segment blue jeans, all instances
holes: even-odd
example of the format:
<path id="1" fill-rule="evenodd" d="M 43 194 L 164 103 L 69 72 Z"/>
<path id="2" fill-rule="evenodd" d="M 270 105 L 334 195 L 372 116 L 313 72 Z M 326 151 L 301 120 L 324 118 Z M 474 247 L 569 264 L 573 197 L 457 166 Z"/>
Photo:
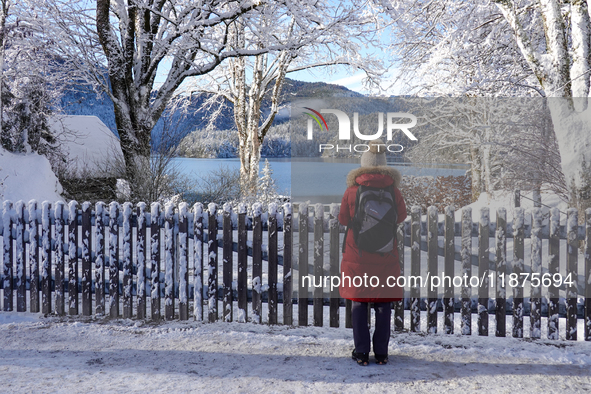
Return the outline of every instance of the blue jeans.
<path id="1" fill-rule="evenodd" d="M 370 334 L 368 324 L 368 309 L 369 303 L 352 301 L 351 317 L 352 321 L 355 350 L 358 353 L 370 353 Z M 391 302 L 384 302 L 382 303 L 374 303 L 375 317 L 375 329 L 373 335 L 373 346 L 374 354 L 381 355 L 387 355 L 390 335 Z"/>

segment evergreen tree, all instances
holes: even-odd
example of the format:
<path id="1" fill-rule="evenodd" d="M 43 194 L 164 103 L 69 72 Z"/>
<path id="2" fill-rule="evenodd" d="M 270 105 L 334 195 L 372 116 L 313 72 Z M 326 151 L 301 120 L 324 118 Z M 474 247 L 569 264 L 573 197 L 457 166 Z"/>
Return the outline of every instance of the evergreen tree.
<path id="1" fill-rule="evenodd" d="M 280 196 L 277 191 L 277 187 L 273 178 L 273 171 L 267 159 L 265 159 L 265 165 L 262 171 L 262 176 L 258 179 L 257 197 L 257 201 L 262 203 L 264 207 L 265 206 L 272 202 L 278 202 Z"/>

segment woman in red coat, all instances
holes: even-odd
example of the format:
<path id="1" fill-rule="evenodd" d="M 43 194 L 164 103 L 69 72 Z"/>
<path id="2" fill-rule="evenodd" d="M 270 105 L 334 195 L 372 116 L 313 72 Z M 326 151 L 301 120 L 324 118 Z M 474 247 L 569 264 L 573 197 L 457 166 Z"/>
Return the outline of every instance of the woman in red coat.
<path id="1" fill-rule="evenodd" d="M 391 278 L 397 278 L 400 274 L 400 268 L 396 242 L 392 250 L 386 253 L 372 253 L 358 249 L 355 241 L 353 231 L 348 231 L 345 242 L 345 248 L 341 264 L 341 285 L 339 289 L 341 297 L 352 300 L 352 319 L 355 348 L 352 358 L 362 365 L 369 365 L 370 337 L 367 319 L 368 303 L 373 302 L 376 313 L 375 330 L 373 336 L 374 355 L 378 364 L 387 364 L 388 347 L 390 332 L 391 302 L 400 300 L 403 296 L 403 289 L 393 286 L 394 282 Z M 393 187 L 397 214 L 397 223 L 403 222 L 406 217 L 406 206 L 398 187 L 402 177 L 398 170 L 386 165 L 386 147 L 381 140 L 374 140 L 369 143 L 370 149 L 361 156 L 361 167 L 350 172 L 347 177 L 347 189 L 342 200 L 338 220 L 344 226 L 350 225 L 355 213 L 355 204 L 357 189 L 362 185 L 383 188 Z"/>

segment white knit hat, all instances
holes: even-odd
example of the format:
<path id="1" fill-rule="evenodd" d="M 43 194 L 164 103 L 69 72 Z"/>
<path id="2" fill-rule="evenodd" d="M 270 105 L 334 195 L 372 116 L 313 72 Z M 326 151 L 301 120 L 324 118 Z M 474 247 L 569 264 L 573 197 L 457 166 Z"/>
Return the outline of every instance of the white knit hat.
<path id="1" fill-rule="evenodd" d="M 376 139 L 369 142 L 369 150 L 363 153 L 361 157 L 361 167 L 368 167 L 385 166 L 387 165 L 386 156 L 386 146 L 381 139 Z"/>

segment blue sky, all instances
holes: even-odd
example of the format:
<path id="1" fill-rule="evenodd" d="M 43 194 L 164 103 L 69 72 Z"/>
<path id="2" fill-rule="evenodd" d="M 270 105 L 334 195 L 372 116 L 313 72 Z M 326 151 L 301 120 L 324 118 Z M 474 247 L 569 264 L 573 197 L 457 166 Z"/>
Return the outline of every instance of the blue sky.
<path id="1" fill-rule="evenodd" d="M 362 81 L 365 76 L 365 72 L 359 71 L 352 74 L 350 70 L 343 66 L 336 66 L 331 69 L 327 67 L 304 70 L 287 74 L 288 78 L 300 81 L 309 82 L 321 82 L 343 86 L 353 91 L 364 94 L 370 94 L 363 86 Z M 168 61 L 164 60 L 160 67 L 162 71 L 159 74 L 156 79 L 156 86 L 164 82 L 167 70 L 170 66 Z M 396 95 L 400 94 L 401 86 L 398 84 L 387 90 L 387 95 Z M 388 77 L 384 78 L 384 87 L 393 82 L 393 77 Z"/>

